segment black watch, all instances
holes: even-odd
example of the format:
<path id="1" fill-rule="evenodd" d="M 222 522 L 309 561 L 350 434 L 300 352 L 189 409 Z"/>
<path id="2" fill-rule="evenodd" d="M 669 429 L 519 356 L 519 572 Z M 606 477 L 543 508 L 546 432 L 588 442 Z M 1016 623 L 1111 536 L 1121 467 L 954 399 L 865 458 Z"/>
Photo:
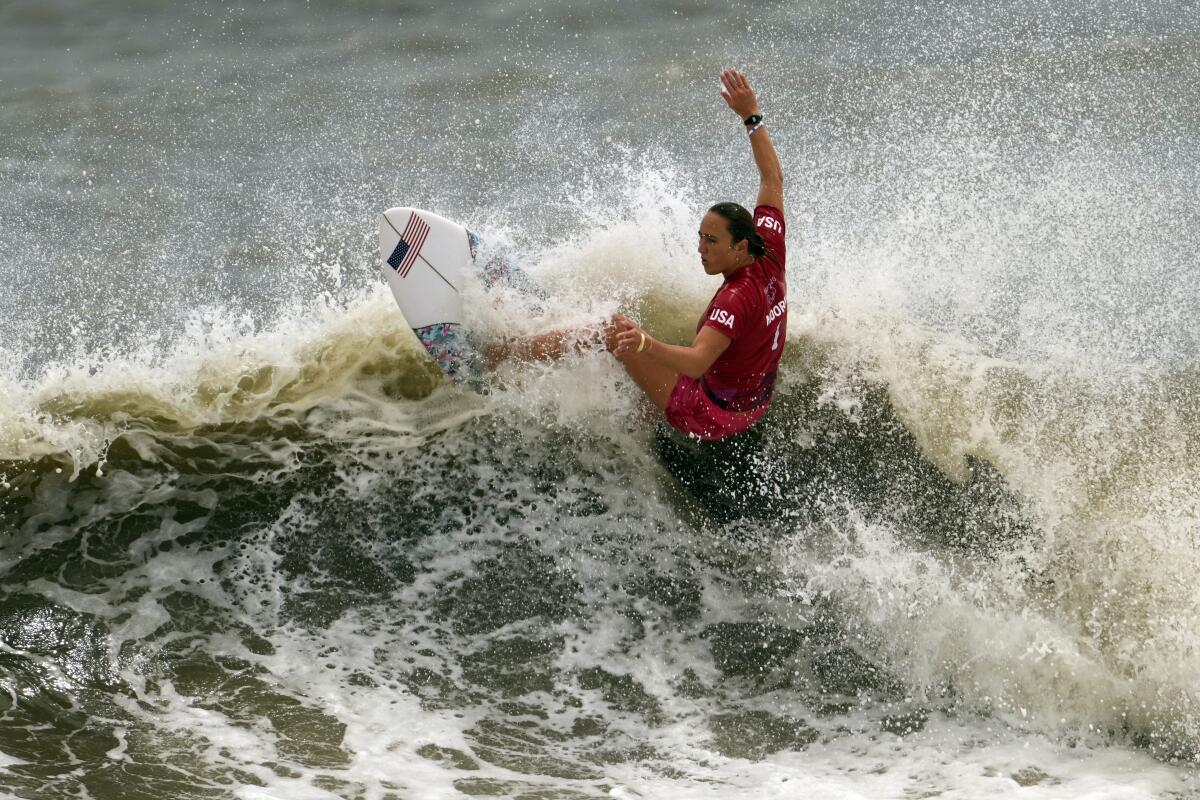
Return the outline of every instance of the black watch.
<path id="1" fill-rule="evenodd" d="M 749 126 L 756 125 L 762 122 L 763 118 L 761 114 L 755 114 L 746 118 L 743 122 L 744 125 Z"/>

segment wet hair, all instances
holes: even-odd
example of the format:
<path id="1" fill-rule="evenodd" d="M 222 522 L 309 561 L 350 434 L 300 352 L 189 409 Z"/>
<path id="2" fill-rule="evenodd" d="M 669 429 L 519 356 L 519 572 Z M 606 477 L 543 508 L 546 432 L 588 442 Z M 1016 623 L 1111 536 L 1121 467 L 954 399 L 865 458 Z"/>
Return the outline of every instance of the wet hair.
<path id="1" fill-rule="evenodd" d="M 768 249 L 755 227 L 752 214 L 745 208 L 739 204 L 732 202 L 724 202 L 713 205 L 709 210 L 710 213 L 715 213 L 725 219 L 734 244 L 743 240 L 748 241 L 748 250 L 750 254 L 756 257 L 764 255 Z"/>

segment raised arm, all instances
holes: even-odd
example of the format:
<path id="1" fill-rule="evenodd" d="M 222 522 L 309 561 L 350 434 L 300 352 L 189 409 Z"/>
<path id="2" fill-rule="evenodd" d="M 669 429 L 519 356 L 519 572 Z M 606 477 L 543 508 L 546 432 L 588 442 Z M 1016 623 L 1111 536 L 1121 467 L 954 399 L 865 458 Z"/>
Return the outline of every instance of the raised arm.
<path id="1" fill-rule="evenodd" d="M 783 211 L 783 177 L 781 164 L 765 123 L 748 127 L 752 150 L 760 176 L 760 185 L 756 205 L 769 205 Z M 721 73 L 722 97 L 730 108 L 743 120 L 760 114 L 757 96 L 744 76 L 736 70 L 728 69 Z"/>

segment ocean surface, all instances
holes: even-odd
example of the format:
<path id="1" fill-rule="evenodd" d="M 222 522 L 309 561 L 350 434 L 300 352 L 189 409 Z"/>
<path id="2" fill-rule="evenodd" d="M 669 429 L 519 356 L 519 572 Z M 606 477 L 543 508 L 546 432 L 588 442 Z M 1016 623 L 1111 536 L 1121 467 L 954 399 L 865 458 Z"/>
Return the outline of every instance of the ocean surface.
<path id="1" fill-rule="evenodd" d="M 679 798 L 1200 798 L 1200 86 L 1200 9 L 1195 2 L 787 0 L 205 2 L 10 0 L 0 3 L 0 796 L 13 798 L 315 800 Z M 665 340 L 686 341 L 714 286 L 694 252 L 698 217 L 715 201 L 752 203 L 758 183 L 744 133 L 717 93 L 724 66 L 744 69 L 755 87 L 786 172 L 790 322 L 776 403 L 754 435 L 733 449 L 695 449 L 649 422 L 632 385 L 608 353 L 584 351 L 557 364 L 505 364 L 474 389 L 449 385 L 422 352 L 381 281 L 374 229 L 382 208 L 415 205 L 463 221 L 546 290 L 542 304 L 475 295 L 471 323 L 483 338 L 594 326 L 619 309 Z"/>

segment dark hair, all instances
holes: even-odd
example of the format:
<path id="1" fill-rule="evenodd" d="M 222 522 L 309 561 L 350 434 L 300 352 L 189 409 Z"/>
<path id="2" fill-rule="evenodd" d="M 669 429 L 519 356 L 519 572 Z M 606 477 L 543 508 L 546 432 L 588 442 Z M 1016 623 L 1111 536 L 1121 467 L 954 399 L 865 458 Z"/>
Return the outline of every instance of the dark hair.
<path id="1" fill-rule="evenodd" d="M 728 230 L 734 243 L 744 240 L 748 241 L 748 250 L 752 256 L 763 256 L 767 251 L 767 247 L 755 228 L 752 214 L 745 208 L 739 204 L 732 202 L 724 202 L 713 205 L 708 211 L 717 214 L 726 220 Z"/>

